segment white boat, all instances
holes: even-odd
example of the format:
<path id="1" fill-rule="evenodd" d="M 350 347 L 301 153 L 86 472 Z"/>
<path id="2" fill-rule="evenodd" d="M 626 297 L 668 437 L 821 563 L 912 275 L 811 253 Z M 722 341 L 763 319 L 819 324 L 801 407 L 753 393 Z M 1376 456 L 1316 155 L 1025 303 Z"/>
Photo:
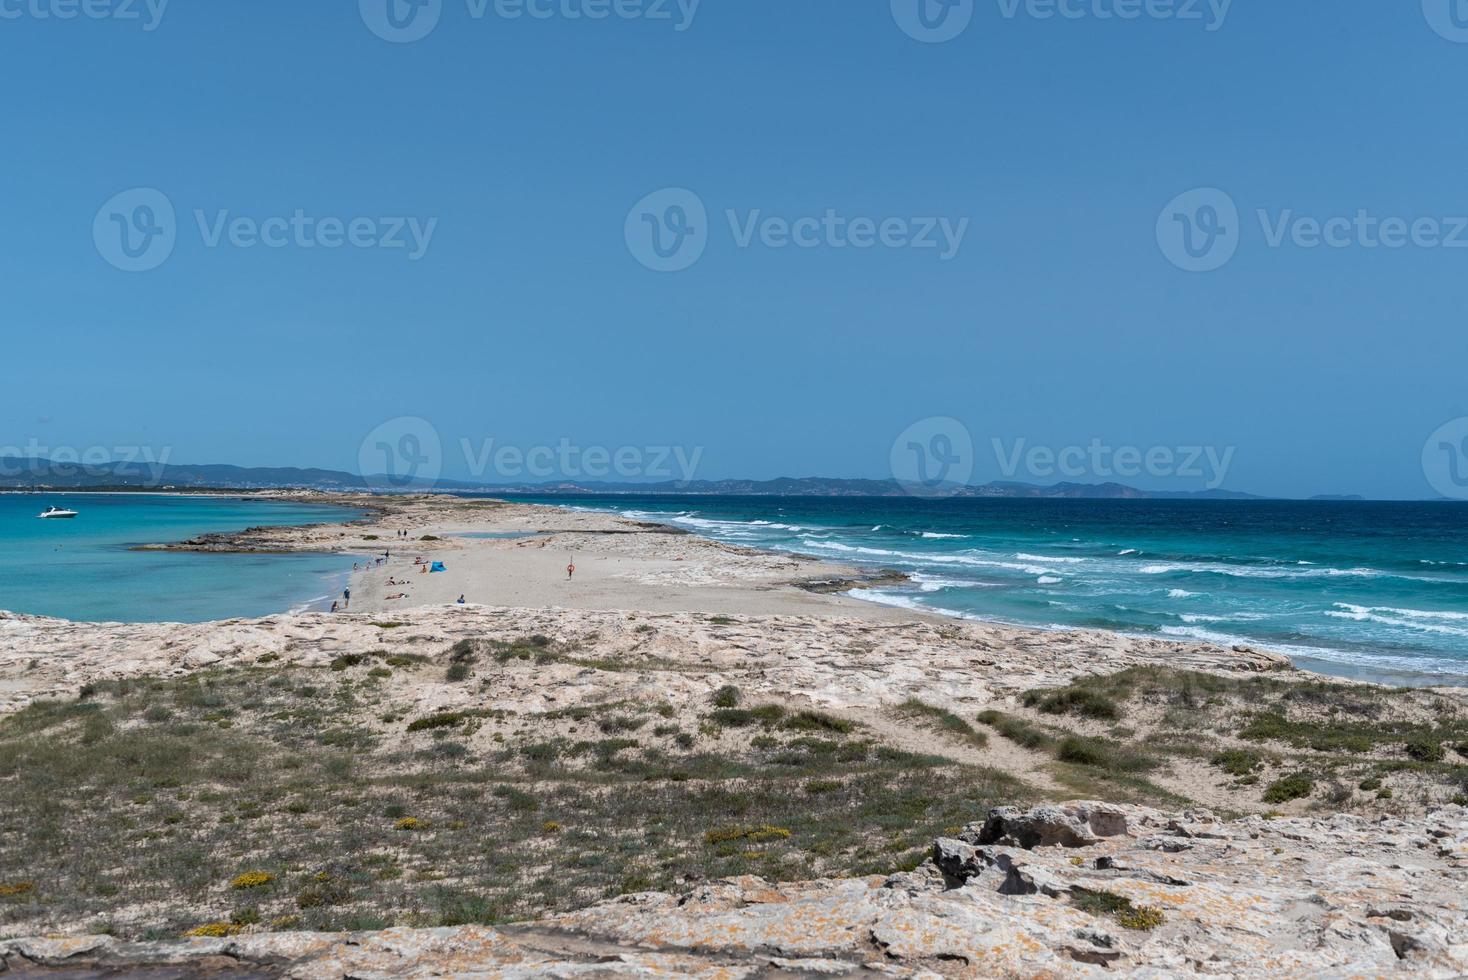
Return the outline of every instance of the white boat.
<path id="1" fill-rule="evenodd" d="M 60 508 L 51 506 L 37 516 L 42 519 L 66 519 L 75 518 L 79 515 L 77 511 Z"/>

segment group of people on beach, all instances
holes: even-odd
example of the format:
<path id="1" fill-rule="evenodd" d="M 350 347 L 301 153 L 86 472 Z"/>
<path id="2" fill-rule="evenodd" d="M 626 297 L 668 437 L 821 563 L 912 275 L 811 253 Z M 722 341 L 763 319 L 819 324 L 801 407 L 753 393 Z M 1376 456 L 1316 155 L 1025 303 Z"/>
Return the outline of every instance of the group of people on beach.
<path id="1" fill-rule="evenodd" d="M 385 549 L 383 555 L 364 562 L 354 562 L 353 571 L 361 571 L 364 564 L 369 568 L 383 565 L 391 560 L 391 549 Z M 341 601 L 333 601 L 330 611 L 334 613 L 349 609 L 351 596 L 351 588 L 344 588 Z M 428 574 L 432 569 L 434 563 L 423 556 L 416 556 L 412 564 L 419 569 L 419 574 Z M 410 584 L 407 579 L 398 580 L 394 575 L 390 575 L 387 581 L 387 586 L 406 587 Z M 399 601 L 411 597 L 405 591 L 385 596 L 385 601 Z M 566 567 L 568 582 L 573 580 L 576 570 L 574 555 Z M 405 530 L 395 531 L 395 537 L 406 540 L 409 533 Z M 461 594 L 456 601 L 456 605 L 466 605 L 466 594 Z"/>

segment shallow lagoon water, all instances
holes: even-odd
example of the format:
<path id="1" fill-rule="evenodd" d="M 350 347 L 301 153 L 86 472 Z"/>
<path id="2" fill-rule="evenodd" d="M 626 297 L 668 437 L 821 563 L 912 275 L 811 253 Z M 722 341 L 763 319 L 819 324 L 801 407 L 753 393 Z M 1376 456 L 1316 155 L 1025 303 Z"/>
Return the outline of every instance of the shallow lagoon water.
<path id="1" fill-rule="evenodd" d="M 261 525 L 299 525 L 356 519 L 358 512 L 335 507 L 221 497 L 126 494 L 0 494 L 0 609 L 81 621 L 162 622 L 200 622 L 239 617 L 253 617 L 329 603 L 345 584 L 353 559 L 343 555 L 242 555 L 135 551 L 137 545 L 181 541 L 205 533 L 234 531 Z M 40 520 L 36 516 L 51 504 L 80 512 L 72 520 Z"/>

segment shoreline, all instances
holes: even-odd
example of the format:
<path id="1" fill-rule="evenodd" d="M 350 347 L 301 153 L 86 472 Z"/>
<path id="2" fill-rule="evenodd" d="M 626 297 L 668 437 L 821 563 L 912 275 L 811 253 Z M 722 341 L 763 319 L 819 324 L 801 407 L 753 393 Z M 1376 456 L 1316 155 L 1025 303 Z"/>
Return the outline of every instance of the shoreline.
<path id="1" fill-rule="evenodd" d="M 1286 660 L 1294 670 L 1329 680 L 1386 687 L 1463 692 L 1468 685 L 1462 678 L 1357 665 L 1251 643 L 1224 645 L 1200 639 L 1163 637 L 1147 633 L 1030 624 L 865 598 L 852 592 L 910 581 L 907 574 L 878 566 L 838 564 L 816 556 L 729 544 L 668 523 L 625 517 L 617 512 L 555 504 L 429 493 L 390 495 L 351 492 L 273 490 L 147 492 L 159 496 L 216 496 L 330 506 L 362 512 L 353 522 L 263 526 L 206 534 L 190 540 L 136 545 L 133 550 L 251 555 L 323 554 L 361 557 L 360 566 L 335 577 L 338 592 L 290 606 L 281 613 L 324 612 L 350 588 L 350 611 L 381 613 L 424 606 L 449 606 L 462 594 L 466 603 L 534 607 L 555 605 L 569 598 L 572 607 L 717 613 L 833 613 L 886 621 L 914 620 L 979 624 L 1041 637 L 1096 631 L 1123 640 L 1248 653 L 1262 652 Z M 556 550 L 566 558 L 588 552 L 588 541 L 639 536 L 700 542 L 689 554 L 658 557 L 642 547 L 635 556 L 619 555 L 615 548 L 592 557 L 596 564 L 629 556 L 652 568 L 637 582 L 637 571 L 617 570 L 612 588 L 603 578 L 595 589 L 572 592 L 555 587 L 564 567 L 556 561 L 525 561 L 515 552 L 533 541 L 535 550 Z M 455 562 L 447 576 L 421 575 L 411 557 Z M 720 558 L 745 564 L 737 576 L 719 575 Z M 579 563 L 577 585 L 596 575 L 597 567 Z M 700 570 L 684 575 L 670 566 L 686 563 L 697 558 Z M 413 526 L 416 532 L 406 539 L 386 535 Z M 379 548 L 393 556 L 378 565 Z M 820 597 L 813 605 L 799 596 Z"/>

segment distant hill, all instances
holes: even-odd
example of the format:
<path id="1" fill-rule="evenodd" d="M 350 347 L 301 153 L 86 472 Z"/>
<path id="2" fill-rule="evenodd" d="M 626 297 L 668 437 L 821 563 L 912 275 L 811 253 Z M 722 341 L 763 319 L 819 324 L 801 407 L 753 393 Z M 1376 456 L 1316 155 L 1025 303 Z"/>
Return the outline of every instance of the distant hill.
<path id="1" fill-rule="evenodd" d="M 362 477 L 338 471 L 309 468 L 248 468 L 221 464 L 159 466 L 142 462 L 118 462 L 88 465 L 31 458 L 2 458 L 0 462 L 0 488 L 27 489 L 163 488 L 188 489 L 196 488 L 269 489 L 287 487 L 307 487 L 325 489 L 365 489 L 367 485 Z"/>
<path id="2" fill-rule="evenodd" d="M 386 481 L 339 471 L 315 468 L 267 467 L 250 468 L 219 464 L 154 466 L 121 462 L 87 465 L 38 459 L 0 458 L 0 489 L 261 489 L 304 488 L 344 491 L 383 485 Z M 900 497 L 908 494 L 896 480 L 847 479 L 810 477 L 767 480 L 731 480 L 651 483 L 646 484 L 573 481 L 539 484 L 497 484 L 449 480 L 416 484 L 400 489 L 513 494 L 585 495 L 604 494 L 660 494 L 757 496 Z M 964 498 L 1140 499 L 1262 499 L 1235 491 L 1153 492 L 1115 483 L 1092 484 L 1062 483 L 1047 486 L 1010 482 L 945 487 L 950 496 Z"/>

